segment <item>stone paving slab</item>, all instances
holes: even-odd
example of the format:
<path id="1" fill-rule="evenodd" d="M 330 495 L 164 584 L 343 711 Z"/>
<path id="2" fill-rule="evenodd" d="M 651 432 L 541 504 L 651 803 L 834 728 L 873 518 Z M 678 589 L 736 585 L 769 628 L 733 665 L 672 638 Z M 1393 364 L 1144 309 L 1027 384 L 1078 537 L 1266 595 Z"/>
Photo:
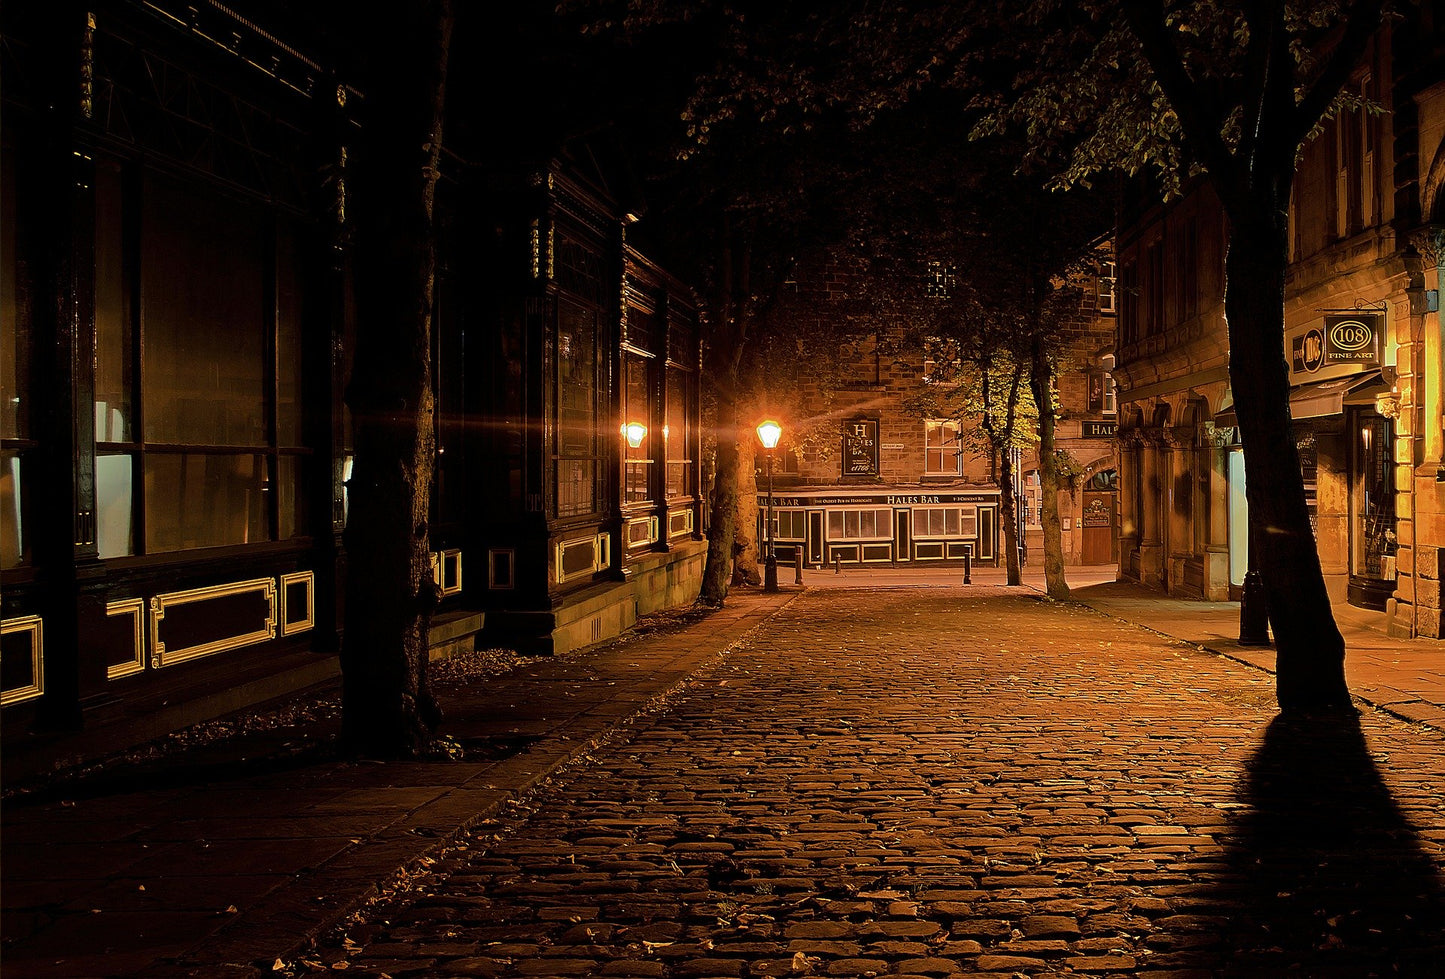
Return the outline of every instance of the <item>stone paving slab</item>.
<path id="1" fill-rule="evenodd" d="M 1271 677 L 1189 643 L 1004 588 L 810 592 L 691 683 L 685 693 L 438 852 L 435 866 L 287 963 L 281 975 L 454 976 L 1147 976 L 1151 977 L 1445 975 L 1445 743 L 1438 733 L 1379 712 L 1286 719 L 1276 714 Z"/>

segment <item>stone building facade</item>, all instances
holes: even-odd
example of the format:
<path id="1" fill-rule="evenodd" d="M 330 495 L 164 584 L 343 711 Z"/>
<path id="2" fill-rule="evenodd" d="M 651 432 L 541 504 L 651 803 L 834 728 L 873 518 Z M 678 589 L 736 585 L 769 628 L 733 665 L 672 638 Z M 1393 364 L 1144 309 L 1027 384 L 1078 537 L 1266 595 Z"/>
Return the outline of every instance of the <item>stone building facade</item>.
<path id="1" fill-rule="evenodd" d="M 1291 256 L 1285 310 L 1291 412 L 1319 552 L 1332 600 L 1381 613 L 1381 626 L 1396 634 L 1439 637 L 1445 472 L 1442 468 L 1441 328 L 1438 310 L 1440 187 L 1445 171 L 1445 85 L 1441 82 L 1439 33 L 1429 4 L 1411 13 L 1418 22 L 1382 29 L 1350 84 L 1360 96 L 1386 111 L 1345 110 L 1327 123 L 1302 153 L 1291 205 Z M 1248 563 L 1249 538 L 1244 469 L 1228 376 L 1228 344 L 1222 304 L 1225 219 L 1213 192 L 1201 184 L 1175 204 L 1127 209 L 1118 234 L 1120 285 L 1118 360 L 1122 510 L 1119 574 L 1175 594 L 1218 600 L 1238 598 Z"/>
<path id="2" fill-rule="evenodd" d="M 1002 564 L 1003 539 L 998 463 L 981 440 L 978 417 L 929 418 L 917 405 L 929 386 L 955 383 L 939 380 L 936 357 L 944 357 L 901 322 L 895 332 L 885 329 L 810 355 L 797 372 L 782 372 L 770 397 L 785 431 L 773 468 L 775 546 L 782 561 L 801 556 L 806 565 L 895 567 L 961 563 L 964 558 Z M 1104 246 L 1086 272 L 1053 287 L 1070 295 L 1067 312 L 1055 324 L 1067 341 L 1057 380 L 1059 411 L 1057 446 L 1071 461 L 1075 478 L 1059 495 L 1066 563 L 1110 564 L 1115 558 L 1117 513 L 1112 364 L 1114 289 L 1112 250 Z M 801 265 L 790 307 L 799 320 L 827 320 L 848 297 L 849 273 L 825 258 Z M 1042 553 L 1041 503 L 1036 451 L 1025 449 L 1014 453 L 1019 495 L 1017 519 L 1023 527 L 1024 558 Z M 766 511 L 765 457 L 759 453 L 759 509 Z M 801 334 L 819 335 L 803 324 Z"/>

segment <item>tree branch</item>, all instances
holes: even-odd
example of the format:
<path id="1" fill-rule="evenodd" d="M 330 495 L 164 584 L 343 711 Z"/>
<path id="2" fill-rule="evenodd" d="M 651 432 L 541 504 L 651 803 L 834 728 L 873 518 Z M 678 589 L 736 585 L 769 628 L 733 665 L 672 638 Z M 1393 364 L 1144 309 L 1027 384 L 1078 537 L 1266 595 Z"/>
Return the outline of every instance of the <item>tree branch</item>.
<path id="1" fill-rule="evenodd" d="M 1122 5 L 1126 20 L 1167 99 L 1177 115 L 1190 143 L 1200 155 L 1205 166 L 1213 175 L 1222 197 L 1233 196 L 1236 185 L 1235 160 L 1222 136 L 1224 118 L 1219 109 L 1209 104 L 1206 95 L 1188 74 L 1181 55 L 1169 37 L 1164 23 L 1162 5 L 1148 0 L 1126 0 Z"/>
<path id="2" fill-rule="evenodd" d="M 1384 0 L 1357 0 L 1349 9 L 1343 33 L 1323 69 L 1297 104 L 1292 128 L 1296 144 L 1302 142 L 1342 89 L 1383 19 Z"/>

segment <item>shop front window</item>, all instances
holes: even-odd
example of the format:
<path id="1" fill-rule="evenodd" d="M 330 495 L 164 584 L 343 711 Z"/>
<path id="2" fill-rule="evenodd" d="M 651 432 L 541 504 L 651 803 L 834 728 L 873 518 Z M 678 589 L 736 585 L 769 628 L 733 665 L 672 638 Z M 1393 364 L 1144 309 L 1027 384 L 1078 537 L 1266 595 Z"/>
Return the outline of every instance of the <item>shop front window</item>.
<path id="1" fill-rule="evenodd" d="M 691 434 L 688 420 L 695 400 L 696 382 L 694 374 L 670 363 L 667 367 L 666 425 L 664 431 L 666 446 L 666 494 L 669 499 L 693 494 L 692 461 L 690 457 Z"/>
<path id="2" fill-rule="evenodd" d="M 1373 414 L 1361 414 L 1356 425 L 1356 451 L 1354 516 L 1355 522 L 1352 545 L 1352 572 L 1359 577 L 1388 581 L 1394 581 L 1397 544 L 1395 521 L 1395 495 L 1392 463 L 1392 426 L 1389 419 Z"/>
<path id="3" fill-rule="evenodd" d="M 977 509 L 974 505 L 964 507 L 912 507 L 913 533 L 915 538 L 974 538 L 977 533 Z"/>
<path id="4" fill-rule="evenodd" d="M 828 540 L 857 539 L 891 539 L 893 535 L 892 518 L 892 508 L 866 508 L 864 509 L 835 509 L 828 512 Z"/>
<path id="5" fill-rule="evenodd" d="M 597 473 L 597 311 L 563 299 L 558 305 L 556 348 L 557 445 L 556 508 L 558 517 L 589 514 L 598 510 Z"/>
<path id="6" fill-rule="evenodd" d="M 23 514 L 26 501 L 28 450 L 32 448 L 29 423 L 31 344 L 31 313 L 28 297 L 34 294 L 27 273 L 30 265 L 17 250 L 26 239 L 18 224 L 15 167 L 11 166 L 8 146 L 4 165 L 0 167 L 0 570 L 27 564 L 29 547 Z"/>
<path id="7" fill-rule="evenodd" d="M 653 467 L 651 449 L 654 439 L 651 431 L 653 412 L 650 377 L 651 360 L 635 353 L 629 352 L 624 355 L 625 381 L 623 414 L 624 436 L 623 447 L 625 464 L 624 503 L 641 503 L 651 500 L 651 474 Z"/>
<path id="8" fill-rule="evenodd" d="M 304 259 L 297 228 L 237 203 L 154 177 L 146 179 L 139 215 L 124 214 L 120 167 L 103 164 L 97 168 L 95 414 L 97 545 L 101 558 L 270 541 L 303 533 L 301 480 L 300 367 Z M 128 226 L 140 220 L 139 249 L 128 248 Z"/>

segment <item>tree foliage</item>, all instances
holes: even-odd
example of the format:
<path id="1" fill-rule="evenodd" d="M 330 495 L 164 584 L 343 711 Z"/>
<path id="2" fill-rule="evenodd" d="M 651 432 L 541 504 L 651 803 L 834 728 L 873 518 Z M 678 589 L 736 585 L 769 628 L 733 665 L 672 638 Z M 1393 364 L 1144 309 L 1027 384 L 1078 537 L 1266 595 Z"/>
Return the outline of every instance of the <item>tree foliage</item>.
<path id="1" fill-rule="evenodd" d="M 1019 8 L 1007 19 L 1040 30 L 1047 59 L 1014 63 L 1011 86 L 987 99 L 984 130 L 1015 124 L 1069 156 L 1058 180 L 1075 183 L 1111 166 L 1133 173 L 1152 168 L 1166 194 L 1177 191 L 1191 174 L 1201 173 L 1216 191 L 1230 220 L 1224 301 L 1231 350 L 1230 375 L 1249 478 L 1247 490 L 1259 561 L 1278 653 L 1277 696 L 1285 710 L 1350 705 L 1343 671 L 1344 643 L 1334 623 L 1309 520 L 1295 441 L 1290 430 L 1283 310 L 1291 184 L 1302 144 L 1328 113 L 1351 99 L 1342 90 L 1388 8 L 1386 0 L 1326 0 L 1319 2 L 1182 3 L 1175 0 L 1120 0 L 1065 7 L 1039 0 Z"/>

